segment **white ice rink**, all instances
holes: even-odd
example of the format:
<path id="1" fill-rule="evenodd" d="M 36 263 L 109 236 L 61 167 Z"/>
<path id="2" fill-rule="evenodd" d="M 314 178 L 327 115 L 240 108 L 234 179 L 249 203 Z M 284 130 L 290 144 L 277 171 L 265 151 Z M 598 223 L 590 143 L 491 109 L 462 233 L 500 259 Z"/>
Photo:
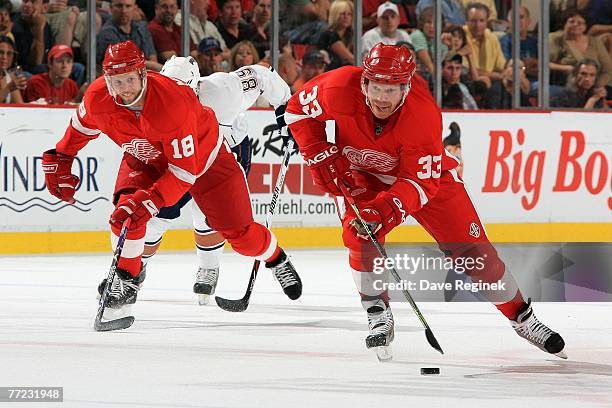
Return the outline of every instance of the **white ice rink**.
<path id="1" fill-rule="evenodd" d="M 133 311 L 137 320 L 131 328 L 121 332 L 98 333 L 91 329 L 97 305 L 94 292 L 99 280 L 108 271 L 111 255 L 2 257 L 0 263 L 0 386 L 64 386 L 64 402 L 28 404 L 18 406 L 97 407 L 351 407 L 417 408 L 434 407 L 510 407 L 515 408 L 612 407 L 612 305 L 604 303 L 558 303 L 538 304 L 534 307 L 539 318 L 566 338 L 568 361 L 545 354 L 518 337 L 501 314 L 488 303 L 427 303 L 420 306 L 446 353 L 443 357 L 427 345 L 422 330 L 408 305 L 393 304 L 396 326 L 393 362 L 380 364 L 373 353 L 365 350 L 366 322 L 342 251 L 290 252 L 305 285 L 302 298 L 295 303 L 286 298 L 267 270 L 261 270 L 249 310 L 235 314 L 222 311 L 215 304 L 199 307 L 191 290 L 196 262 L 194 253 L 158 254 L 149 265 L 147 278 Z M 242 297 L 252 262 L 233 254 L 225 254 L 217 294 L 231 298 Z M 441 368 L 439 376 L 420 376 L 420 366 Z"/>

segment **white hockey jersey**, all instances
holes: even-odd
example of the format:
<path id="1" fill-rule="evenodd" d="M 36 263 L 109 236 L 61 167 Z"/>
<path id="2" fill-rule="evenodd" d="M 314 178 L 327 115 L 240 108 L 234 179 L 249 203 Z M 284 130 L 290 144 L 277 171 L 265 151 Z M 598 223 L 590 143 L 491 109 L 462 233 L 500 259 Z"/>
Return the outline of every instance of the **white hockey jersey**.
<path id="1" fill-rule="evenodd" d="M 245 113 L 256 101 L 262 95 L 274 108 L 287 103 L 291 95 L 290 88 L 274 69 L 258 65 L 249 65 L 229 73 L 217 72 L 205 77 L 201 77 L 199 83 L 199 98 L 201 103 L 212 108 L 216 115 L 219 125 L 220 132 L 225 138 L 230 147 L 240 144 L 246 136 L 248 127 Z"/>

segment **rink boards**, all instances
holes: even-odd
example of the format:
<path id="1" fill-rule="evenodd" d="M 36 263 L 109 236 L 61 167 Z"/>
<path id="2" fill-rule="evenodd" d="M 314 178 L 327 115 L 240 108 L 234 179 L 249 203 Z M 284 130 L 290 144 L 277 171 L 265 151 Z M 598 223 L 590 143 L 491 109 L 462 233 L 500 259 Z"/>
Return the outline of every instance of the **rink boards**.
<path id="1" fill-rule="evenodd" d="M 602 113 L 541 111 L 532 113 L 500 112 L 446 112 L 443 116 L 445 137 L 451 122 L 457 122 L 461 129 L 462 152 L 465 164 L 463 178 L 492 239 L 499 242 L 612 242 L 612 114 Z M 102 136 L 84 148 L 72 168 L 82 181 L 76 195 L 77 203 L 73 206 L 59 201 L 46 192 L 41 165 L 42 151 L 53 147 L 63 134 L 74 109 L 26 107 L 1 107 L 0 141 L 0 253 L 92 252 L 109 250 L 107 219 L 112 207 L 110 199 L 121 154 L 119 148 Z M 299 154 L 292 157 L 285 185 L 273 220 L 279 240 L 287 247 L 337 247 L 341 246 L 338 217 L 334 201 L 318 192 Z M 249 134 L 253 141 L 253 163 L 249 181 L 254 215 L 257 220 L 264 220 L 281 157 L 281 141 L 274 129 L 274 113 L 268 110 L 248 111 Z M 163 247 L 167 249 L 189 249 L 193 247 L 190 212 L 186 211 L 165 238 Z M 427 242 L 432 240 L 412 219 L 393 233 L 389 240 L 404 242 Z M 333 123 L 328 123 L 328 137 L 333 138 Z"/>

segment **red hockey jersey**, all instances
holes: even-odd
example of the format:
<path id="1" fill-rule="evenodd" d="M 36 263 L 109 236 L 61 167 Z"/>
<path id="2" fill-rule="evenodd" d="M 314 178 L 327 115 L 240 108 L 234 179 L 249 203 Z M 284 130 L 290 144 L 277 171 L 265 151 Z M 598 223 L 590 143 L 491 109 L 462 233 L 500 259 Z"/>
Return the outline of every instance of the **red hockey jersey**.
<path id="1" fill-rule="evenodd" d="M 135 110 L 117 105 L 109 94 L 103 77 L 96 79 L 85 93 L 83 101 L 73 115 L 64 136 L 56 145 L 57 152 L 73 156 L 89 142 L 104 133 L 126 152 L 143 162 L 153 165 L 163 174 L 154 186 L 163 199 L 166 206 L 172 205 L 178 201 L 183 194 L 189 190 L 197 178 L 207 170 L 215 159 L 223 140 L 218 131 L 218 123 L 212 110 L 202 106 L 189 86 L 179 84 L 171 79 L 156 73 L 147 73 L 147 88 L 143 110 Z"/>
<path id="2" fill-rule="evenodd" d="M 360 185 L 381 191 L 388 190 L 400 198 L 405 209 L 411 214 L 427 203 L 438 191 L 441 173 L 455 168 L 460 163 L 448 154 L 442 144 L 442 126 L 441 113 L 431 96 L 425 83 L 419 78 L 414 77 L 411 89 L 402 107 L 381 126 L 376 124 L 370 109 L 366 104 L 360 85 L 362 71 L 361 67 L 344 67 L 321 75 L 308 82 L 291 97 L 286 110 L 285 118 L 300 148 L 304 148 L 314 143 L 327 140 L 325 122 L 331 120 L 335 121 L 335 143 L 350 162 L 352 168 L 360 180 Z"/>

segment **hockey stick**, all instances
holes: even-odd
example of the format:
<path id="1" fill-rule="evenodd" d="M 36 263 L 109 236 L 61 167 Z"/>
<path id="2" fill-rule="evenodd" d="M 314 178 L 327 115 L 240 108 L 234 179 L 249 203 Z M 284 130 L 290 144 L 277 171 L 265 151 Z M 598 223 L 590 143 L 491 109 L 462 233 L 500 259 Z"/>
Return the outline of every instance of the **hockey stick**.
<path id="1" fill-rule="evenodd" d="M 232 312 L 242 312 L 247 309 L 254 286 L 256 278 L 261 261 L 255 259 L 252 269 L 245 295 L 240 299 L 233 300 L 215 296 L 215 300 L 217 304 L 221 309 Z M 290 159 L 290 156 L 293 151 L 295 142 L 290 138 L 285 148 L 285 151 L 281 167 L 275 186 L 267 215 L 265 226 L 269 229 L 271 221 L 271 217 L 273 214 L 277 203 L 278 197 L 283 186 Z"/>
<path id="2" fill-rule="evenodd" d="M 357 218 L 373 244 L 381 256 L 386 260 L 388 256 L 385 249 L 380 243 L 372 231 L 368 224 L 364 221 L 359 212 L 359 209 L 346 187 L 341 181 L 338 185 L 342 192 L 344 197 L 347 201 L 355 213 Z M 444 353 L 427 322 L 408 290 L 402 288 L 402 293 L 411 306 L 416 315 L 425 329 L 426 338 L 431 347 L 443 354 Z M 401 283 L 401 278 L 395 268 L 389 268 L 395 280 L 399 283 Z"/>
<path id="3" fill-rule="evenodd" d="M 108 331 L 125 329 L 130 327 L 133 323 L 135 319 L 133 316 L 128 316 L 114 320 L 102 322 L 102 318 L 106 307 L 106 302 L 110 291 L 110 287 L 115 276 L 118 262 L 121 255 L 131 220 L 128 218 L 124 223 L 122 227 L 107 278 L 105 287 L 99 302 L 99 305 L 93 328 L 97 331 Z"/>

